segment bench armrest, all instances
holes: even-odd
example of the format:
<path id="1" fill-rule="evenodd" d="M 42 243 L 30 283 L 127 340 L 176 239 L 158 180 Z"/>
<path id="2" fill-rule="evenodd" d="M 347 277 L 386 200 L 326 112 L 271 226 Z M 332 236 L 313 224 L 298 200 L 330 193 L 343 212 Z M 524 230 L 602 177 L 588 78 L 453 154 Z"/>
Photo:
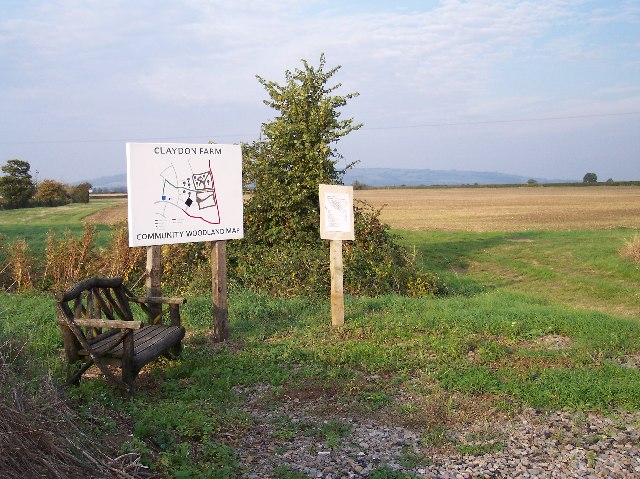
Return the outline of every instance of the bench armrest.
<path id="1" fill-rule="evenodd" d="M 86 327 L 100 328 L 119 329 L 141 329 L 142 321 L 107 320 L 101 319 L 73 319 L 77 326 Z"/>
<path id="2" fill-rule="evenodd" d="M 178 305 L 186 303 L 186 298 L 176 297 L 128 297 L 131 301 L 142 304 L 178 304 Z"/>

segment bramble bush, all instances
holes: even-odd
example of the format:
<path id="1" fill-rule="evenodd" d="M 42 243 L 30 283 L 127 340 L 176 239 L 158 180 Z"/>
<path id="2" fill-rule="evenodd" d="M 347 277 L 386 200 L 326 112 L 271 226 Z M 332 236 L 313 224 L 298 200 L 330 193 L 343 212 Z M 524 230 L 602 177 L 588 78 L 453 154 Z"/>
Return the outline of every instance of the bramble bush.
<path id="1" fill-rule="evenodd" d="M 351 119 L 341 120 L 339 109 L 359 94 L 334 95 L 340 85 L 328 85 L 340 67 L 325 70 L 325 59 L 323 54 L 316 69 L 303 59 L 303 68 L 285 72 L 285 85 L 257 77 L 270 98 L 263 102 L 278 112 L 276 118 L 263 125 L 264 139 L 245 146 L 243 153 L 245 184 L 252 186 L 252 193 L 245 206 L 245 240 L 233 242 L 230 251 L 230 277 L 242 286 L 278 296 L 307 295 L 326 295 L 330 288 L 329 259 L 329 243 L 319 239 L 319 184 L 341 184 L 344 174 L 353 164 L 341 170 L 336 165 L 342 157 L 334 146 L 341 138 L 362 126 Z M 389 293 L 410 294 L 437 294 L 445 291 L 435 276 L 419 270 L 412 259 L 389 232 L 389 228 L 379 220 L 379 212 L 364 204 L 354 210 L 356 240 L 344 243 L 344 291 L 349 295 L 377 295 Z"/>

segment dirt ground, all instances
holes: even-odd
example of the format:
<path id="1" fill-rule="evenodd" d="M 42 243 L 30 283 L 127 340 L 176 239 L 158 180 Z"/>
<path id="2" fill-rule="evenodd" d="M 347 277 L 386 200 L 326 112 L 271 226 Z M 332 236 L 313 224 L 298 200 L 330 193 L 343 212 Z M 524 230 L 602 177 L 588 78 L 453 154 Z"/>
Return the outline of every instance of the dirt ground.
<path id="1" fill-rule="evenodd" d="M 127 201 L 114 203 L 114 206 L 101 210 L 86 218 L 87 223 L 100 224 L 113 225 L 127 220 L 128 213 L 127 208 Z"/>

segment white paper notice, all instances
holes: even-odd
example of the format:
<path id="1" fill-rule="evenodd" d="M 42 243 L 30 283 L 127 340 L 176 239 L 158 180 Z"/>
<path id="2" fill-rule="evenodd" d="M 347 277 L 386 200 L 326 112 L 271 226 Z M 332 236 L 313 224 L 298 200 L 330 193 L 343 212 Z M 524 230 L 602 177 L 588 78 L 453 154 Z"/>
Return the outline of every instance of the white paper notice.
<path id="1" fill-rule="evenodd" d="M 326 193 L 324 204 L 326 215 L 326 230 L 333 232 L 351 232 L 350 209 L 349 194 L 331 193 Z"/>

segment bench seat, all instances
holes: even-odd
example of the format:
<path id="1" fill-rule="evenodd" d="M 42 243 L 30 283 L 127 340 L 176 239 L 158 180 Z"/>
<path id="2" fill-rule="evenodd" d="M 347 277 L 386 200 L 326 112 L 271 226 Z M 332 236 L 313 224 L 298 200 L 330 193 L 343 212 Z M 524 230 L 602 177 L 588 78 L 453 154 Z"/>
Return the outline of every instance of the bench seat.
<path id="1" fill-rule="evenodd" d="M 133 365 L 136 369 L 140 369 L 145 365 L 180 344 L 185 334 L 185 327 L 162 325 L 147 325 L 133 331 Z M 105 362 L 114 365 L 120 365 L 123 355 L 123 343 L 113 331 L 98 335 L 88 341 L 93 351 L 100 356 L 108 358 Z M 81 356 L 89 356 L 89 352 L 81 348 L 77 353 Z"/>

